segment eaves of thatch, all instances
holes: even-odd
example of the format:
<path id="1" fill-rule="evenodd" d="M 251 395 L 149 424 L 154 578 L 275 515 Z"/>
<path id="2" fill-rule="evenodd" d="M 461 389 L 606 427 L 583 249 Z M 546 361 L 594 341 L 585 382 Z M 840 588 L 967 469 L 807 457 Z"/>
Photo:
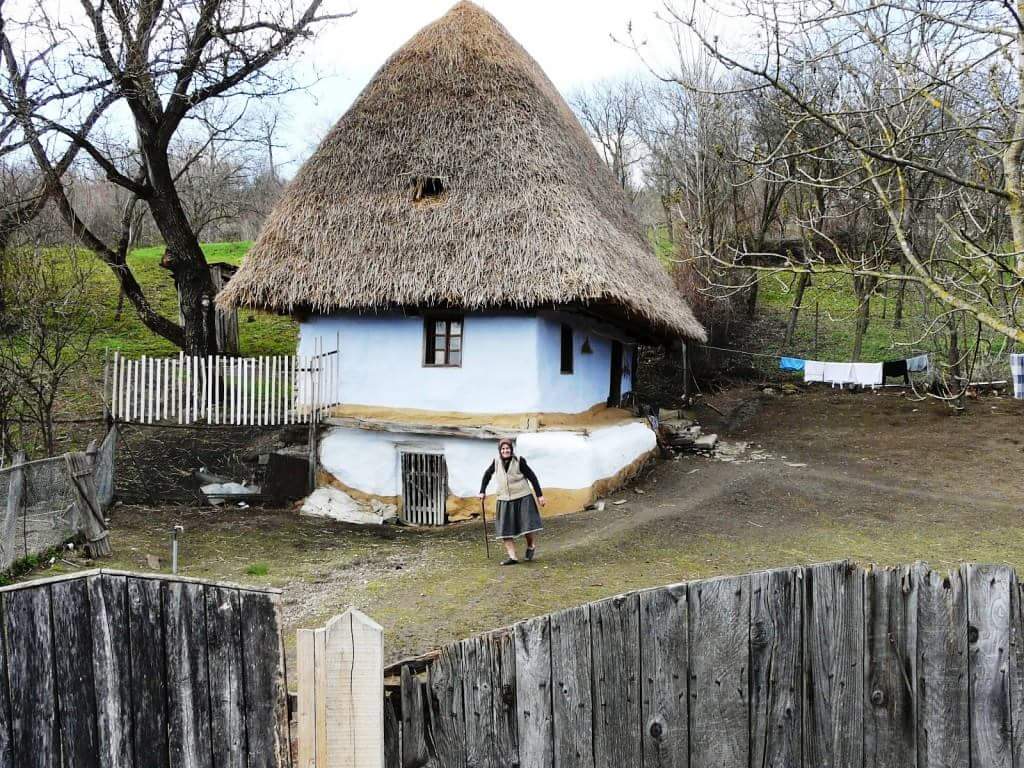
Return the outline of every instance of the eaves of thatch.
<path id="1" fill-rule="evenodd" d="M 446 307 L 468 310 L 574 308 L 621 322 L 640 336 L 660 340 L 682 337 L 704 340 L 705 333 L 659 263 L 618 185 L 566 104 L 537 64 L 492 16 L 470 2 L 463 2 L 422 30 L 388 60 L 288 186 L 238 272 L 218 300 L 223 307 L 251 307 L 283 312 L 325 312 Z"/>

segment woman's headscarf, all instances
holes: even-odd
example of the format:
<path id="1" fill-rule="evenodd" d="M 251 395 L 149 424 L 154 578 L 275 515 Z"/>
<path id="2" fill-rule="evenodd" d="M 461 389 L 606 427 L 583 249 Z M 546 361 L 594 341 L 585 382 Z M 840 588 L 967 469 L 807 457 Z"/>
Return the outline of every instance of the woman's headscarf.
<path id="1" fill-rule="evenodd" d="M 514 455 L 514 442 L 512 438 L 506 437 L 500 439 L 498 445 L 499 455 L 502 446 L 507 444 Z"/>

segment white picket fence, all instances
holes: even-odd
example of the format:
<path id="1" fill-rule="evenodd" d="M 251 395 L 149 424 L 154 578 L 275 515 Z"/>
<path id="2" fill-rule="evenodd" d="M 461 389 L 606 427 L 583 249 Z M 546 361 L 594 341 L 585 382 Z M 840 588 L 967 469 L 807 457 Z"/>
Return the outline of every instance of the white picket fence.
<path id="1" fill-rule="evenodd" d="M 241 357 L 194 357 L 181 354 L 177 357 L 128 359 L 115 352 L 105 374 L 109 413 L 115 421 L 143 424 L 163 423 L 256 426 L 299 424 L 320 420 L 325 410 L 338 403 L 337 394 L 340 390 L 340 352 L 321 352 L 318 344 L 318 353 L 313 355 Z"/>

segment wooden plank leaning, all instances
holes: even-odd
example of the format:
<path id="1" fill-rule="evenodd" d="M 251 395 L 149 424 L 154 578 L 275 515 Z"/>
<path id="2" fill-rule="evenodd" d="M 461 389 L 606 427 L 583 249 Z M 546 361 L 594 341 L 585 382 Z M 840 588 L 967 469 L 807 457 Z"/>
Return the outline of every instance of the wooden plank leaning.
<path id="1" fill-rule="evenodd" d="M 108 530 L 101 510 L 94 476 L 92 463 L 84 452 L 72 452 L 64 454 L 69 479 L 75 495 L 77 532 L 85 538 L 87 550 L 92 558 L 111 556 L 112 552 Z"/>
<path id="2" fill-rule="evenodd" d="M 19 520 L 25 500 L 25 467 L 26 455 L 22 450 L 14 454 L 11 468 L 7 496 L 5 500 L 4 515 L 0 525 L 0 569 L 5 570 L 10 567 L 19 556 L 16 537 Z"/>

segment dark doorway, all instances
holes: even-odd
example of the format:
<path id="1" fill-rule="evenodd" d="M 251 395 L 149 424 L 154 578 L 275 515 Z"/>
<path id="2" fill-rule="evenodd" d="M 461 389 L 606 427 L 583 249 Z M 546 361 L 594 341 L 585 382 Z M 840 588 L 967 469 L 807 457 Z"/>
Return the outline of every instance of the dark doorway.
<path id="1" fill-rule="evenodd" d="M 623 347 L 620 341 L 612 341 L 611 356 L 610 385 L 608 403 L 609 407 L 616 407 L 620 405 L 622 394 L 621 388 L 623 371 Z"/>

